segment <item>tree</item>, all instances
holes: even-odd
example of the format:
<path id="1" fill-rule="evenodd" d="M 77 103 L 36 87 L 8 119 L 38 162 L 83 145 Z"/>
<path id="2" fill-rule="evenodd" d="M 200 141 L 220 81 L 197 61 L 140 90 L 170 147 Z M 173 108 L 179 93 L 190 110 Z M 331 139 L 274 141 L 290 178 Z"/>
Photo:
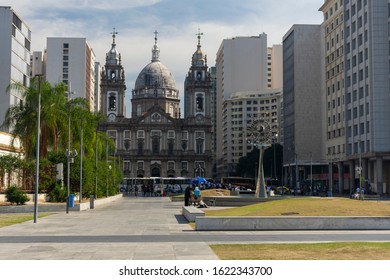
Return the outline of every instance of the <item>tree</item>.
<path id="1" fill-rule="evenodd" d="M 265 150 L 264 155 L 263 164 L 265 177 L 269 177 L 276 176 L 281 181 L 282 174 L 283 152 L 283 146 L 277 143 L 271 146 Z M 258 163 L 259 159 L 259 150 L 256 148 L 253 150 L 244 157 L 240 157 L 236 170 L 238 176 L 245 177 L 253 177 L 257 176 Z M 274 170 L 274 150 L 275 148 L 276 168 L 276 173 Z"/>
<path id="2" fill-rule="evenodd" d="M 52 87 L 47 81 L 39 81 L 37 77 L 32 79 L 30 87 L 26 87 L 19 83 L 12 84 L 8 87 L 7 91 L 17 91 L 21 93 L 23 98 L 23 102 L 12 106 L 7 110 L 4 122 L 2 125 L 3 128 L 8 128 L 13 135 L 12 145 L 17 137 L 19 138 L 24 149 L 26 158 L 31 158 L 35 157 L 36 147 L 37 120 L 38 118 L 38 99 L 39 91 L 41 91 L 41 127 L 40 150 L 40 156 L 46 159 L 49 149 L 58 150 L 58 139 L 66 126 L 66 110 L 65 106 L 66 100 L 65 93 L 66 89 L 66 85 L 62 83 Z"/>

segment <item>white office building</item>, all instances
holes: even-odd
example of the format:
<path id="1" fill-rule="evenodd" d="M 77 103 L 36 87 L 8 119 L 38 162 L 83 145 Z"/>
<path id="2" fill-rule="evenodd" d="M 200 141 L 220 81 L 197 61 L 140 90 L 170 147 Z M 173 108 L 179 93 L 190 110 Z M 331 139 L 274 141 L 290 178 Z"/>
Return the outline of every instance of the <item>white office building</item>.
<path id="1" fill-rule="evenodd" d="M 31 54 L 30 50 L 31 42 L 31 31 L 24 21 L 16 13 L 11 7 L 0 6 L 0 73 L 0 124 L 4 123 L 4 117 L 7 110 L 10 106 L 18 104 L 22 101 L 21 93 L 15 90 L 7 91 L 7 87 L 15 82 L 19 82 L 28 87 L 30 83 L 30 60 Z"/>
<path id="2" fill-rule="evenodd" d="M 86 38 L 73 38 L 57 37 L 55 38 L 47 38 L 46 61 L 46 80 L 52 84 L 56 84 L 63 82 L 69 86 L 71 91 L 75 93 L 74 97 L 79 97 L 84 98 L 89 102 L 91 111 L 95 111 L 95 85 L 96 87 L 95 78 L 95 59 L 96 57 L 92 48 L 87 41 Z"/>
<path id="3" fill-rule="evenodd" d="M 217 105 L 216 109 L 217 115 L 216 147 L 217 169 L 218 176 L 227 175 L 235 164 L 230 161 L 234 158 L 225 159 L 227 146 L 223 137 L 226 128 L 224 125 L 224 102 L 231 99 L 237 92 L 253 92 L 257 93 L 266 91 L 270 89 L 282 88 L 282 50 L 281 46 L 277 45 L 271 48 L 267 48 L 267 35 L 263 33 L 258 36 L 244 37 L 237 37 L 223 40 L 217 53 L 216 64 Z"/>
<path id="4" fill-rule="evenodd" d="M 228 99 L 223 102 L 223 132 L 222 136 L 223 142 L 222 146 L 223 156 L 222 155 L 224 170 L 224 174 L 229 175 L 234 174 L 240 158 L 245 156 L 254 149 L 254 145 L 248 142 L 248 134 L 253 121 L 261 118 L 266 120 L 271 126 L 272 130 L 276 132 L 279 130 L 282 98 L 282 89 L 274 89 L 272 90 L 245 92 L 236 92 Z M 275 139 L 277 142 L 277 137 L 275 134 Z"/>

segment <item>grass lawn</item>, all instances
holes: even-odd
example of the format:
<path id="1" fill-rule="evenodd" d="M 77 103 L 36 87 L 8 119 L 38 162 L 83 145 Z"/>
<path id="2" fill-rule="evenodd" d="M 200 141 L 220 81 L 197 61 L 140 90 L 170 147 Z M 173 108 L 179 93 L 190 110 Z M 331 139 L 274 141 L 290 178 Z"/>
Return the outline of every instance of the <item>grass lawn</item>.
<path id="1" fill-rule="evenodd" d="M 209 245 L 218 256 L 221 260 L 390 260 L 390 242 L 333 242 L 335 243 L 295 244 L 235 244 Z"/>
<path id="2" fill-rule="evenodd" d="M 14 224 L 21 223 L 26 221 L 33 220 L 34 216 L 33 214 L 29 213 L 1 213 L 0 216 L 0 228 L 2 227 L 9 226 Z M 38 214 L 38 218 L 41 218 L 53 214 L 51 213 L 41 213 L 43 214 Z"/>
<path id="3" fill-rule="evenodd" d="M 227 209 L 205 211 L 206 216 L 390 216 L 390 204 L 379 201 L 362 201 L 345 198 L 326 198 L 315 198 L 309 197 L 311 198 L 291 198 L 276 200 L 271 200 L 267 202 Z"/>
<path id="4" fill-rule="evenodd" d="M 221 260 L 390 260 L 390 242 L 335 242 L 333 243 L 265 244 L 227 244 L 209 245 L 218 256 Z M 272 200 L 266 202 L 240 207 L 209 211 L 205 210 L 206 216 L 390 216 L 390 204 L 378 201 L 361 201 L 344 198 L 290 198 L 292 199 Z"/>

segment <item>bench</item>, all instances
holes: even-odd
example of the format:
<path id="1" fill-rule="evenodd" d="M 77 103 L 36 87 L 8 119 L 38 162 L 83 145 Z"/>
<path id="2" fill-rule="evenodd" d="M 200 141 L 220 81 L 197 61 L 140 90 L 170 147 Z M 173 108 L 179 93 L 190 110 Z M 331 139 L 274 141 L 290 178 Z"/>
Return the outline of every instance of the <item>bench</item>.
<path id="1" fill-rule="evenodd" d="M 200 196 L 195 198 L 196 197 L 192 194 L 191 194 L 189 202 L 189 205 L 199 206 L 200 200 L 201 202 L 201 198 Z"/>
<path id="2" fill-rule="evenodd" d="M 194 222 L 196 218 L 196 217 L 200 217 L 205 216 L 205 213 L 201 210 L 198 208 L 191 206 L 185 206 L 183 207 L 182 208 L 182 212 L 183 216 L 187 219 L 188 222 Z"/>

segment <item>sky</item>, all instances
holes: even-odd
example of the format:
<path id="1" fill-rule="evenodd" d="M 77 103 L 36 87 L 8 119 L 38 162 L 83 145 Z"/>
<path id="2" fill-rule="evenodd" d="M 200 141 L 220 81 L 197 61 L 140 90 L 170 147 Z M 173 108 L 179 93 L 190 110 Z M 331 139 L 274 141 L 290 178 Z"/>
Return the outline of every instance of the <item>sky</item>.
<path id="1" fill-rule="evenodd" d="M 68 0 L 61 1 L 55 0 L 1 0 L 0 5 L 5 6 L 11 6 L 29 27 L 32 33 L 32 51 L 44 51 L 47 37 L 81 37 L 86 38 L 95 53 L 97 61 L 104 65 L 106 53 L 111 49 L 113 27 L 118 33 L 116 39 L 117 49 L 121 54 L 122 62 L 126 75 L 126 93 L 127 115 L 129 115 L 131 93 L 138 75 L 144 67 L 151 61 L 155 29 L 159 32 L 158 41 L 161 62 L 170 70 L 175 78 L 182 99 L 184 92 L 184 79 L 191 65 L 191 58 L 196 49 L 198 29 L 203 35 L 201 41 L 202 49 L 208 56 L 208 66 L 214 66 L 217 52 L 223 40 L 239 36 L 257 36 L 263 32 L 267 34 L 268 46 L 282 43 L 282 39 L 293 24 L 320 24 L 323 18 L 322 13 L 318 10 L 323 4 L 325 0 L 198 0 L 194 1 L 186 0 Z"/>

